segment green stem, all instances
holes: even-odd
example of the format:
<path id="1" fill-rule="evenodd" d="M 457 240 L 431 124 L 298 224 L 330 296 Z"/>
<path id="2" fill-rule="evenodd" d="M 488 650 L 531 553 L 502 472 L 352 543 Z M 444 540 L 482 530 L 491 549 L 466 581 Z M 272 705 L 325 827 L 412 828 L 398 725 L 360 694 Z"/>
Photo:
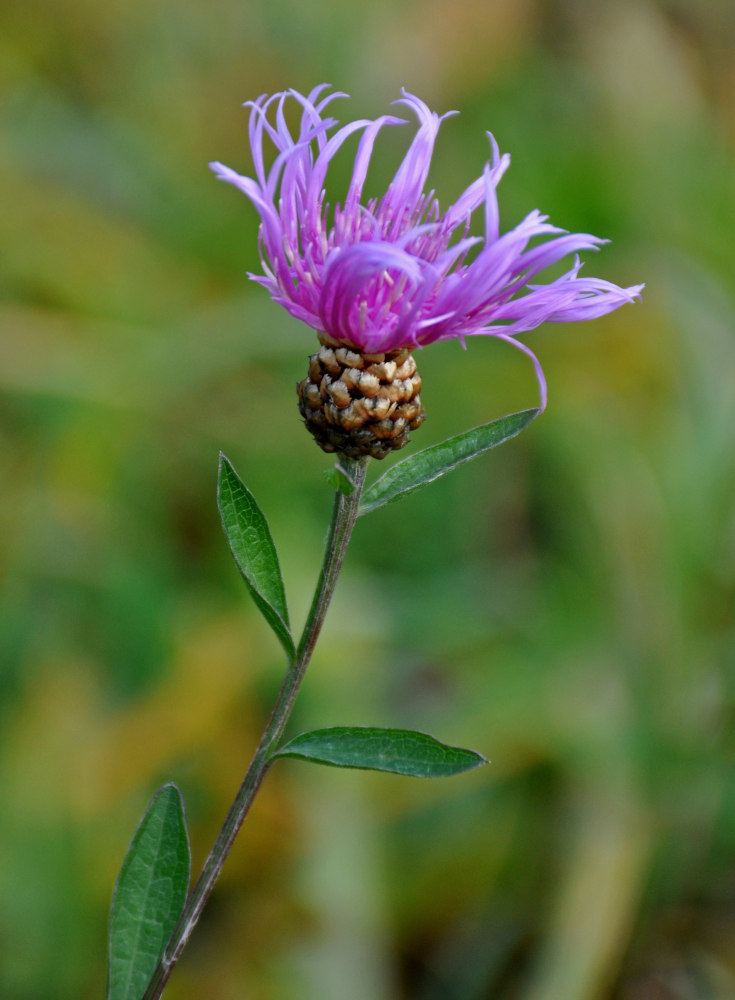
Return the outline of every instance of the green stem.
<path id="1" fill-rule="evenodd" d="M 196 883 L 186 902 L 179 920 L 155 969 L 142 1000 L 158 1000 L 176 963 L 180 957 L 211 894 L 231 848 L 271 763 L 271 756 L 277 747 L 293 708 L 296 697 L 324 622 L 358 513 L 359 504 L 366 473 L 367 459 L 353 461 L 341 455 L 339 460 L 356 486 L 350 496 L 336 491 L 320 575 L 311 606 L 294 661 L 290 663 L 268 723 L 235 799 Z"/>

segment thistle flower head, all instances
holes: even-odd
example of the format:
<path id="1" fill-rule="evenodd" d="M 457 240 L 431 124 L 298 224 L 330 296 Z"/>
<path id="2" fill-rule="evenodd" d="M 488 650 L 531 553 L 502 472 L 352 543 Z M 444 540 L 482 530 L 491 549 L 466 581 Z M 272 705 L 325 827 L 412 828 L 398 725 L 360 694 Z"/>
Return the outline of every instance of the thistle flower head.
<path id="1" fill-rule="evenodd" d="M 210 165 L 219 178 L 235 185 L 248 196 L 262 219 L 259 240 L 263 274 L 251 276 L 294 316 L 317 331 L 323 343 L 369 355 L 388 355 L 445 340 L 487 334 L 504 340 L 531 356 L 539 383 L 543 408 L 547 396 L 542 368 L 532 351 L 516 337 L 546 322 L 593 319 L 637 298 L 643 285 L 621 288 L 604 280 L 581 276 L 578 252 L 597 248 L 606 241 L 588 234 L 571 234 L 552 225 L 535 209 L 510 231 L 500 234 L 497 187 L 510 162 L 489 132 L 491 158 L 481 173 L 443 213 L 433 192 L 425 190 L 436 136 L 446 115 L 436 115 L 418 98 L 405 92 L 398 102 L 419 122 L 414 137 L 384 195 L 365 199 L 363 192 L 374 145 L 381 129 L 407 123 L 394 115 L 353 121 L 341 126 L 325 112 L 340 95 L 321 85 L 305 96 L 293 90 L 250 102 L 249 130 L 255 177 L 246 177 L 217 162 Z M 353 133 L 360 135 L 345 202 L 329 207 L 324 188 L 331 160 Z M 570 270 L 545 284 L 534 283 L 539 272 L 575 254 Z M 301 107 L 299 130 L 293 134 L 286 121 L 285 107 L 290 100 Z M 468 235 L 472 215 L 481 210 L 484 236 Z M 273 157 L 266 163 L 267 144 L 272 146 Z"/>

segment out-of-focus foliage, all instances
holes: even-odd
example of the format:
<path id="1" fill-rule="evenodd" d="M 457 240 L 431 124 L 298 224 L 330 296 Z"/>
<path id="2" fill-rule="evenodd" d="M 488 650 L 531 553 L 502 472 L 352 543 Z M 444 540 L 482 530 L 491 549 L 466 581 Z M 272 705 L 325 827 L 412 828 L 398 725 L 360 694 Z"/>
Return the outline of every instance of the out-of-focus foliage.
<path id="1" fill-rule="evenodd" d="M 170 997 L 348 1000 L 722 1000 L 735 996 L 735 806 L 733 716 L 735 641 L 735 261 L 731 231 L 735 210 L 733 64 L 735 8 L 724 0 L 631 0 L 627 3 L 442 0 L 363 4 L 282 0 L 9 1 L 2 8 L 0 79 L 0 548 L 3 578 L 0 635 L 0 994 L 7 1000 L 102 996 L 108 899 L 127 843 L 154 788 L 170 778 L 184 789 L 197 868 L 233 795 L 280 679 L 282 652 L 247 595 L 222 538 L 215 504 L 216 452 L 226 451 L 270 518 L 297 628 L 309 603 L 331 498 L 321 471 L 330 465 L 299 425 L 294 389 L 314 340 L 244 276 L 257 265 L 255 216 L 245 199 L 208 175 L 209 158 L 247 169 L 245 98 L 328 80 L 355 97 L 346 116 L 382 114 L 404 84 L 438 109 L 463 111 L 443 125 L 432 181 L 445 204 L 479 173 L 489 127 L 514 162 L 501 187 L 501 221 L 509 227 L 536 206 L 559 224 L 613 239 L 586 269 L 622 284 L 647 281 L 644 303 L 591 324 L 548 327 L 531 335 L 550 380 L 550 410 L 516 440 L 407 500 L 362 519 L 292 730 L 338 724 L 407 725 L 485 753 L 493 765 L 443 783 L 343 772 L 284 760 L 269 777 L 207 913 L 169 987 Z M 532 372 L 501 343 L 433 346 L 419 357 L 429 418 L 411 447 L 423 446 L 536 401 Z M 405 145 L 395 134 L 382 144 L 372 185 L 378 192 Z"/>

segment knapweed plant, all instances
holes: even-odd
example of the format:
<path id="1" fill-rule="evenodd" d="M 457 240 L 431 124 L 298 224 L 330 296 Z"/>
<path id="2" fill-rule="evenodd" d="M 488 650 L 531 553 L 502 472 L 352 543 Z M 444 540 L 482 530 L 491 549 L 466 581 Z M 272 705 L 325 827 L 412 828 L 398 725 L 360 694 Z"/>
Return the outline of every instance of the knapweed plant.
<path id="1" fill-rule="evenodd" d="M 591 320 L 637 298 L 642 286 L 623 288 L 599 279 L 581 276 L 578 256 L 566 272 L 545 284 L 535 282 L 540 272 L 571 254 L 598 248 L 604 241 L 592 235 L 565 233 L 535 210 L 508 232 L 499 233 L 497 187 L 510 162 L 489 134 L 492 159 L 446 211 L 425 187 L 438 130 L 443 119 L 407 92 L 399 101 L 419 122 L 408 150 L 383 196 L 365 198 L 363 192 L 374 145 L 382 128 L 406 124 L 392 115 L 342 125 L 324 112 L 340 95 L 320 85 L 307 96 L 291 91 L 251 101 L 249 133 L 255 177 L 243 176 L 218 162 L 211 165 L 217 176 L 238 188 L 249 198 L 261 218 L 259 242 L 263 273 L 250 276 L 315 334 L 319 344 L 298 387 L 298 407 L 308 430 L 322 449 L 337 456 L 330 479 L 335 491 L 323 561 L 310 611 L 299 639 L 292 631 L 276 549 L 264 514 L 225 456 L 220 457 L 218 503 L 225 536 L 251 596 L 283 647 L 288 665 L 276 702 L 233 804 L 194 888 L 189 892 L 190 857 L 181 796 L 175 785 L 167 784 L 154 797 L 131 842 L 115 888 L 110 921 L 108 1000 L 152 1000 L 159 997 L 199 918 L 261 783 L 279 758 L 290 757 L 340 767 L 369 769 L 422 777 L 450 776 L 486 762 L 479 753 L 446 745 L 423 733 L 396 729 L 338 726 L 285 737 L 287 723 L 324 622 L 356 519 L 416 490 L 461 464 L 521 432 L 546 406 L 546 383 L 536 355 L 517 337 L 545 322 Z M 367 464 L 403 447 L 424 419 L 420 378 L 412 351 L 442 340 L 457 339 L 463 344 L 471 335 L 493 335 L 527 354 L 533 363 L 540 390 L 540 405 L 496 419 L 401 460 L 365 489 Z M 331 161 L 354 132 L 360 135 L 344 204 L 328 204 L 325 185 Z M 483 236 L 469 235 L 474 213 L 481 212 Z M 286 121 L 295 102 L 300 120 L 295 135 Z"/>

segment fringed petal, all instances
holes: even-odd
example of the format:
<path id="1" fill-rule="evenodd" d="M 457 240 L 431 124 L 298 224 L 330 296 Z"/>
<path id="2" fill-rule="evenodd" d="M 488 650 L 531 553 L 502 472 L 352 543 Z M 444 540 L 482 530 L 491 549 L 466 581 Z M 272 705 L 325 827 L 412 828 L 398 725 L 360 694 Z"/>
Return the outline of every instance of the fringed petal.
<path id="1" fill-rule="evenodd" d="M 511 161 L 488 132 L 492 159 L 443 215 L 433 194 L 425 190 L 436 138 L 443 118 L 406 91 L 398 102 L 415 113 L 419 126 L 383 198 L 363 202 L 363 191 L 377 136 L 384 127 L 406 123 L 393 115 L 352 121 L 334 130 L 338 122 L 324 114 L 331 103 L 344 95 L 321 83 L 305 97 L 292 89 L 246 103 L 255 178 L 244 177 L 218 162 L 210 165 L 218 177 L 239 188 L 250 200 L 261 218 L 259 242 L 263 276 L 251 276 L 294 316 L 318 330 L 369 353 L 436 342 L 485 334 L 505 340 L 532 358 L 539 383 L 542 409 L 546 404 L 546 384 L 536 355 L 515 337 L 544 323 L 593 319 L 639 298 L 643 285 L 621 288 L 602 279 L 579 277 L 579 257 L 567 273 L 546 284 L 530 284 L 531 279 L 569 255 L 600 248 L 606 241 L 590 234 L 565 232 L 535 210 L 502 236 L 499 231 L 498 186 Z M 330 165 L 350 136 L 361 131 L 344 205 L 329 209 L 324 192 Z M 297 132 L 294 136 L 287 123 L 286 104 L 290 99 L 302 108 Z M 484 236 L 469 236 L 470 217 L 483 206 Z M 266 140 L 276 154 L 268 167 Z"/>

